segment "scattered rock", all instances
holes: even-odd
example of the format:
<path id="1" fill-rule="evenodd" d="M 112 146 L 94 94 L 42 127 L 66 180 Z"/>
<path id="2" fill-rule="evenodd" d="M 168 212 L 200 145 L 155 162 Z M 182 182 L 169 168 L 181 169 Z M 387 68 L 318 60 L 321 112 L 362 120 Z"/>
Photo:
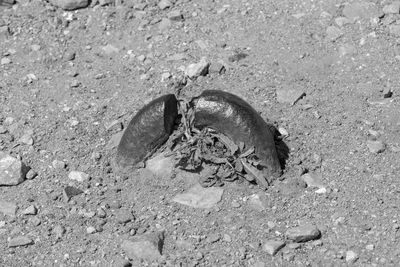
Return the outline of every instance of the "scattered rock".
<path id="1" fill-rule="evenodd" d="M 288 103 L 292 105 L 293 105 L 296 103 L 305 96 L 306 96 L 306 93 L 304 91 L 296 89 L 290 89 L 286 87 L 281 87 L 276 90 L 277 100 L 280 103 Z"/>
<path id="2" fill-rule="evenodd" d="M 171 78 L 172 75 L 168 72 L 165 72 L 161 74 L 161 80 L 162 82 L 168 80 L 170 78 Z"/>
<path id="3" fill-rule="evenodd" d="M 6 119 L 5 119 L 3 124 L 5 125 L 9 125 L 10 126 L 14 123 L 15 119 L 12 117 L 6 117 Z"/>
<path id="4" fill-rule="evenodd" d="M 385 87 L 383 91 L 383 97 L 386 98 L 391 98 L 393 94 L 393 92 L 390 88 L 386 87 Z"/>
<path id="5" fill-rule="evenodd" d="M 211 244 L 219 241 L 221 237 L 220 236 L 218 233 L 216 233 L 208 235 L 205 241 L 207 243 Z"/>
<path id="6" fill-rule="evenodd" d="M 35 215 L 37 214 L 37 210 L 36 206 L 32 205 L 30 205 L 30 206 L 26 208 L 26 209 L 22 211 L 22 214 L 27 215 Z"/>
<path id="7" fill-rule="evenodd" d="M 351 251 L 347 251 L 346 254 L 346 258 L 345 258 L 347 263 L 352 263 L 356 262 L 358 258 L 358 254 L 354 253 L 356 252 Z"/>
<path id="8" fill-rule="evenodd" d="M 174 54 L 170 56 L 169 55 L 166 59 L 166 61 L 179 61 L 187 59 L 187 55 L 184 53 L 178 53 Z"/>
<path id="9" fill-rule="evenodd" d="M 170 28 L 171 26 L 171 21 L 169 19 L 165 18 L 164 18 L 159 22 L 158 27 L 160 31 L 164 31 Z"/>
<path id="10" fill-rule="evenodd" d="M 12 63 L 11 59 L 7 57 L 3 57 L 2 59 L 1 57 L 0 64 L 3 65 L 7 65 Z"/>
<path id="11" fill-rule="evenodd" d="M 241 60 L 246 58 L 247 56 L 248 58 L 248 54 L 241 51 L 235 51 L 233 54 L 228 57 L 228 61 L 231 62 L 239 62 Z"/>
<path id="12" fill-rule="evenodd" d="M 65 51 L 64 57 L 63 57 L 65 61 L 72 61 L 74 60 L 76 56 L 76 52 L 74 51 L 67 51 L 66 53 Z"/>
<path id="13" fill-rule="evenodd" d="M 65 10 L 71 11 L 74 10 L 87 7 L 89 4 L 89 0 L 49 0 L 50 3 Z"/>
<path id="14" fill-rule="evenodd" d="M 86 231 L 89 235 L 90 234 L 96 233 L 96 228 L 92 226 L 88 226 L 90 227 L 87 227 Z"/>
<path id="15" fill-rule="evenodd" d="M 172 3 L 168 0 L 162 0 L 158 3 L 158 7 L 162 10 L 166 9 L 172 6 Z"/>
<path id="16" fill-rule="evenodd" d="M 291 179 L 286 182 L 278 184 L 277 183 L 276 189 L 284 195 L 293 195 L 298 193 L 303 192 L 304 188 L 308 187 L 307 186 L 307 184 L 301 179 L 296 179 Z"/>
<path id="17" fill-rule="evenodd" d="M 200 184 L 196 184 L 185 193 L 179 194 L 174 197 L 173 201 L 178 203 L 196 208 L 204 208 L 206 209 L 211 208 L 217 204 L 221 200 L 224 189 L 215 187 L 203 188 Z"/>
<path id="18" fill-rule="evenodd" d="M 350 21 L 354 22 L 358 19 L 367 19 L 378 18 L 382 15 L 375 3 L 365 1 L 365 2 L 361 1 L 357 1 L 346 5 L 343 10 L 343 15 L 349 19 Z"/>
<path id="19" fill-rule="evenodd" d="M 16 247 L 21 246 L 32 245 L 34 243 L 32 239 L 26 236 L 19 236 L 14 238 L 13 238 L 9 240 L 8 245 L 8 247 Z"/>
<path id="20" fill-rule="evenodd" d="M 222 63 L 218 62 L 213 62 L 209 67 L 209 73 L 224 74 L 226 71 L 225 67 Z"/>
<path id="21" fill-rule="evenodd" d="M 83 193 L 83 191 L 75 187 L 71 186 L 66 186 L 64 189 L 63 193 L 64 197 L 65 200 L 68 201 L 74 196 L 79 195 Z"/>
<path id="22" fill-rule="evenodd" d="M 26 173 L 26 178 L 27 180 L 31 180 L 35 178 L 38 174 L 35 170 L 31 169 Z"/>
<path id="23" fill-rule="evenodd" d="M 187 67 L 185 71 L 185 75 L 191 79 L 194 79 L 200 76 L 204 76 L 208 74 L 208 72 L 210 64 L 206 58 L 204 57 L 197 63 L 191 64 Z"/>
<path id="24" fill-rule="evenodd" d="M 33 135 L 33 131 L 31 130 L 27 130 L 21 137 L 19 140 L 19 142 L 25 144 L 29 145 L 33 145 L 34 141 L 32 135 Z"/>
<path id="25" fill-rule="evenodd" d="M 285 243 L 281 241 L 269 240 L 270 241 L 266 241 L 263 245 L 263 250 L 269 254 L 273 256 L 282 248 L 285 246 Z"/>
<path id="26" fill-rule="evenodd" d="M 367 142 L 367 146 L 370 152 L 376 154 L 381 153 L 385 151 L 386 147 L 385 143 L 381 142 L 383 141 L 375 140 L 377 141 L 372 140 L 368 140 Z"/>
<path id="27" fill-rule="evenodd" d="M 66 163 L 62 161 L 58 160 L 53 160 L 52 164 L 53 168 L 60 171 L 61 170 L 65 169 L 66 165 Z"/>
<path id="28" fill-rule="evenodd" d="M 77 171 L 71 171 L 68 176 L 69 178 L 69 179 L 78 181 L 79 182 L 83 182 L 89 179 L 89 175 L 83 172 Z"/>
<path id="29" fill-rule="evenodd" d="M 226 234 L 224 234 L 223 237 L 223 241 L 228 242 L 228 243 L 232 241 L 232 239 L 230 235 Z"/>
<path id="30" fill-rule="evenodd" d="M 372 244 L 370 244 L 366 246 L 366 249 L 370 251 L 374 250 L 374 245 Z"/>
<path id="31" fill-rule="evenodd" d="M 231 205 L 232 205 L 233 208 L 237 208 L 241 207 L 240 203 L 236 201 L 232 201 Z"/>
<path id="32" fill-rule="evenodd" d="M 173 158 L 171 157 L 167 157 L 166 158 L 164 154 L 160 154 L 146 161 L 146 168 L 150 171 L 155 175 L 159 177 L 171 177 L 172 174 L 174 169 L 175 164 Z"/>
<path id="33" fill-rule="evenodd" d="M 168 13 L 168 19 L 172 21 L 182 21 L 184 18 L 181 12 L 182 11 L 176 10 L 174 10 Z"/>
<path id="34" fill-rule="evenodd" d="M 385 5 L 382 10 L 384 14 L 399 14 L 400 12 L 400 1 L 396 1 L 388 5 Z"/>
<path id="35" fill-rule="evenodd" d="M 301 244 L 299 243 L 289 243 L 291 244 L 287 244 L 287 246 L 288 248 L 293 250 L 297 249 L 301 247 Z"/>
<path id="36" fill-rule="evenodd" d="M 34 216 L 35 217 L 30 217 L 28 220 L 31 225 L 35 226 L 39 226 L 41 223 L 41 221 L 38 217 Z"/>
<path id="37" fill-rule="evenodd" d="M 351 23 L 351 21 L 345 17 L 337 17 L 339 18 L 335 18 L 335 23 L 340 27 L 342 27 L 346 25 L 347 24 Z"/>
<path id="38" fill-rule="evenodd" d="M 150 261 L 159 259 L 162 254 L 162 250 L 164 243 L 164 233 L 162 230 L 161 232 L 143 235 L 137 237 L 133 240 L 124 240 L 121 245 L 121 247 L 125 252 L 130 259 L 139 259 L 146 260 Z"/>
<path id="39" fill-rule="evenodd" d="M 323 188 L 319 188 L 319 189 L 314 192 L 318 194 L 323 194 L 327 193 L 327 190 L 324 186 Z"/>
<path id="40" fill-rule="evenodd" d="M 286 237 L 290 240 L 297 243 L 301 242 L 305 242 L 316 239 L 320 238 L 321 234 L 321 233 L 317 227 L 311 224 L 308 224 L 300 226 L 289 229 L 286 233 Z"/>
<path id="41" fill-rule="evenodd" d="M 262 211 L 266 209 L 265 200 L 263 197 L 258 194 L 253 194 L 249 196 L 247 202 L 249 206 L 253 209 L 261 212 Z"/>
<path id="42" fill-rule="evenodd" d="M 29 169 L 23 162 L 5 153 L 1 152 L 0 153 L 0 185 L 6 185 L 8 186 L 17 185 L 21 183 L 25 180 L 26 174 Z"/>
<path id="43" fill-rule="evenodd" d="M 99 5 L 102 6 L 112 5 L 115 4 L 115 0 L 99 0 Z"/>
<path id="44" fill-rule="evenodd" d="M 33 82 L 38 80 L 37 76 L 35 74 L 31 73 L 30 73 L 26 75 L 26 80 L 28 84 L 34 83 Z M 33 145 L 33 140 L 32 143 Z M 33 135 L 33 132 L 32 133 Z"/>
<path id="45" fill-rule="evenodd" d="M 131 211 L 126 209 L 123 209 L 116 211 L 115 215 L 117 222 L 121 224 L 125 224 L 126 223 L 134 220 L 134 216 L 133 216 Z"/>
<path id="46" fill-rule="evenodd" d="M 116 53 L 120 52 L 118 51 L 120 50 L 116 47 L 110 44 L 108 44 L 104 46 L 103 45 L 102 49 L 104 53 L 104 54 L 109 55 Z"/>
<path id="47" fill-rule="evenodd" d="M 17 205 L 16 204 L 12 202 L 8 202 L 6 201 L 0 200 L 0 212 L 6 215 L 11 216 L 15 216 L 16 214 L 17 209 Z"/>
<path id="48" fill-rule="evenodd" d="M 56 239 L 61 239 L 64 234 L 66 231 L 64 227 L 65 226 L 60 225 L 56 225 L 52 230 L 52 232 Z"/>
<path id="49" fill-rule="evenodd" d="M 327 187 L 323 184 L 321 174 L 317 173 L 307 173 L 301 176 L 301 177 L 305 183 L 306 183 L 308 187 L 315 187 L 321 189 L 321 188 L 325 188 Z"/>
<path id="50" fill-rule="evenodd" d="M 37 44 L 34 44 L 30 46 L 31 50 L 35 52 L 36 52 L 40 50 L 41 50 L 41 46 Z"/>
<path id="51" fill-rule="evenodd" d="M 106 147 L 108 149 L 112 149 L 117 147 L 120 142 L 121 139 L 124 132 L 122 131 L 123 132 L 119 132 L 113 135 L 110 139 Z"/>
<path id="52" fill-rule="evenodd" d="M 328 26 L 326 32 L 326 37 L 328 41 L 335 41 L 343 35 L 343 34 L 342 30 L 341 30 L 335 26 Z"/>
<path id="53" fill-rule="evenodd" d="M 272 229 L 273 228 L 277 225 L 273 222 L 272 221 L 268 221 L 267 224 L 268 227 Z"/>

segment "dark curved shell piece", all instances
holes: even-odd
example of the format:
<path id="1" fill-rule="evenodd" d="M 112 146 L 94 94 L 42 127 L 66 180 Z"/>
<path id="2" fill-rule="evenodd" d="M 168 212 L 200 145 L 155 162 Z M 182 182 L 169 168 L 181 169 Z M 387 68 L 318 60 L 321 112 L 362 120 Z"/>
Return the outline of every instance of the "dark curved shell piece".
<path id="1" fill-rule="evenodd" d="M 145 159 L 146 155 L 161 146 L 168 139 L 174 128 L 174 124 L 178 114 L 177 98 L 172 94 L 167 94 L 155 99 L 146 105 L 133 117 L 125 131 L 118 146 L 116 159 L 116 163 L 119 168 L 126 168 L 135 166 L 138 163 Z"/>
<path id="2" fill-rule="evenodd" d="M 195 109 L 195 116 L 194 123 L 196 127 L 200 129 L 208 127 L 218 131 L 228 136 L 237 144 L 244 142 L 246 147 L 255 147 L 255 152 L 264 167 L 264 175 L 275 177 L 281 176 L 281 166 L 278 157 L 275 145 L 274 134 L 272 131 L 271 126 L 267 124 L 257 111 L 253 108 L 245 101 L 236 95 L 226 92 L 218 90 L 206 90 L 199 96 L 193 99 L 191 103 Z"/>

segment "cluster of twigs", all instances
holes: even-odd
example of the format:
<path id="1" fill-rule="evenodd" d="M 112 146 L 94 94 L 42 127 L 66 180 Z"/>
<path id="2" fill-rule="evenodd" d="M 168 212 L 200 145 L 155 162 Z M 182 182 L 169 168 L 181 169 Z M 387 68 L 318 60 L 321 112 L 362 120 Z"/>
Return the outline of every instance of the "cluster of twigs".
<path id="1" fill-rule="evenodd" d="M 235 144 L 229 137 L 210 128 L 198 129 L 194 126 L 194 111 L 186 101 L 181 100 L 179 106 L 181 117 L 181 122 L 178 129 L 171 136 L 167 144 L 175 158 L 177 167 L 190 171 L 200 171 L 201 175 L 200 184 L 205 187 L 222 185 L 224 181 L 233 181 L 239 179 L 244 179 L 250 182 L 257 182 L 260 186 L 267 187 L 269 183 L 258 168 L 261 167 L 258 159 L 255 154 L 255 147 L 246 148 L 244 143 Z"/>

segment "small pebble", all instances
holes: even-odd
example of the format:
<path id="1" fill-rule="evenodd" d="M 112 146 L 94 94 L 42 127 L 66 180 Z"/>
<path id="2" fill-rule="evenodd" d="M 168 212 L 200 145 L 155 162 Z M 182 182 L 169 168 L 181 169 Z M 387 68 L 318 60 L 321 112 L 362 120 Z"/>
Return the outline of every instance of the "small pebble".
<path id="1" fill-rule="evenodd" d="M 37 213 L 37 208 L 33 205 L 32 205 L 28 207 L 24 210 L 21 212 L 25 215 L 36 215 Z"/>
<path id="2" fill-rule="evenodd" d="M 295 249 L 297 249 L 301 247 L 301 244 L 299 243 L 289 243 L 291 244 L 287 244 L 287 247 L 294 250 Z"/>
<path id="3" fill-rule="evenodd" d="M 121 210 L 116 211 L 115 216 L 118 223 L 123 224 L 124 224 L 133 220 L 134 220 L 134 216 L 132 214 L 130 210 L 125 209 L 121 209 Z"/>
<path id="4" fill-rule="evenodd" d="M 315 226 L 311 224 L 307 224 L 301 226 L 295 227 L 288 230 L 287 229 L 286 236 L 287 238 L 295 242 L 306 242 L 312 240 L 314 240 L 320 238 L 321 234 L 320 230 Z"/>
<path id="5" fill-rule="evenodd" d="M 374 245 L 372 244 L 370 244 L 366 246 L 366 249 L 370 251 L 374 250 Z"/>
<path id="6" fill-rule="evenodd" d="M 41 220 L 36 216 L 34 217 L 30 217 L 28 221 L 30 221 L 28 222 L 34 226 L 39 226 L 41 224 Z"/>
<path id="7" fill-rule="evenodd" d="M 37 172 L 32 169 L 31 169 L 27 172 L 26 177 L 26 179 L 31 180 L 35 178 L 38 174 Z"/>
<path id="8" fill-rule="evenodd" d="M 32 46 L 31 44 L 31 50 L 36 52 L 40 50 L 41 48 L 41 46 L 37 44 L 33 44 Z"/>
<path id="9" fill-rule="evenodd" d="M 77 54 L 73 51 L 67 51 L 64 55 L 64 60 L 69 61 L 71 61 L 75 59 L 76 55 Z"/>
<path id="10" fill-rule="evenodd" d="M 79 171 L 71 171 L 68 176 L 69 178 L 69 179 L 78 181 L 79 182 L 83 182 L 89 179 L 89 175 L 83 172 Z"/>
<path id="11" fill-rule="evenodd" d="M 89 228 L 88 226 L 86 230 L 88 234 L 91 234 L 96 233 L 96 228 L 92 226 L 89 226 Z"/>
<path id="12" fill-rule="evenodd" d="M 105 218 L 107 215 L 105 211 L 103 210 L 105 209 L 100 208 L 98 209 L 96 215 L 97 213 L 97 217 L 101 218 Z"/>
<path id="13" fill-rule="evenodd" d="M 269 240 L 271 241 L 266 241 L 263 245 L 263 250 L 272 256 L 274 256 L 279 250 L 285 246 L 285 243 L 281 241 Z"/>
<path id="14" fill-rule="evenodd" d="M 383 142 L 378 140 L 376 141 L 372 140 L 368 140 L 367 142 L 367 146 L 370 152 L 376 154 L 381 153 L 385 151 L 386 146 Z"/>
<path id="15" fill-rule="evenodd" d="M 66 230 L 65 229 L 62 225 L 57 225 L 53 228 L 52 232 L 55 236 L 58 239 L 62 237 Z"/>
<path id="16" fill-rule="evenodd" d="M 220 237 L 218 233 L 214 234 L 212 234 L 207 237 L 206 240 L 207 243 L 214 243 L 220 240 Z"/>
<path id="17" fill-rule="evenodd" d="M 345 258 L 346 262 L 350 263 L 354 263 L 356 260 L 357 262 L 358 256 L 354 251 L 348 251 L 346 252 L 346 256 Z"/>
<path id="18" fill-rule="evenodd" d="M 12 62 L 11 59 L 7 58 L 9 57 L 4 57 L 0 60 L 0 64 L 2 65 L 6 65 L 11 63 Z"/>
<path id="19" fill-rule="evenodd" d="M 233 208 L 237 208 L 241 207 L 240 203 L 236 202 L 238 201 L 234 201 L 233 200 L 232 205 Z"/>
<path id="20" fill-rule="evenodd" d="M 70 83 L 70 87 L 75 88 L 76 88 L 80 86 L 80 82 L 78 80 L 74 80 Z"/>
<path id="21" fill-rule="evenodd" d="M 58 160 L 53 160 L 52 165 L 54 169 L 59 170 L 63 170 L 66 166 L 65 162 Z"/>
<path id="22" fill-rule="evenodd" d="M 166 9 L 172 6 L 172 3 L 168 0 L 162 0 L 158 3 L 158 7 L 162 10 Z"/>
<path id="23" fill-rule="evenodd" d="M 223 241 L 227 242 L 231 242 L 232 240 L 230 235 L 226 234 L 224 234 L 223 237 Z"/>
<path id="24" fill-rule="evenodd" d="M 13 238 L 9 240 L 8 245 L 10 247 L 14 247 L 30 245 L 34 243 L 32 239 L 26 236 L 20 236 Z"/>
<path id="25" fill-rule="evenodd" d="M 177 10 L 174 10 L 168 13 L 168 19 L 172 21 L 180 21 L 184 19 L 182 14 L 181 11 Z"/>

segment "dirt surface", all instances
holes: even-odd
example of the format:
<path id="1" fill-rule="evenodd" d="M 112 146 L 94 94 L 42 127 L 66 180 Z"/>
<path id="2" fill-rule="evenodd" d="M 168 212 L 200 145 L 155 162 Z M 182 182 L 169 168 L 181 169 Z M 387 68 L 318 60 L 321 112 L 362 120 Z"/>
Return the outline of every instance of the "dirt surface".
<path id="1" fill-rule="evenodd" d="M 232 1 L 180 0 L 176 1 L 136 0 L 83 3 L 84 8 L 68 11 L 45 1 L 19 1 L 15 4 L 0 0 L 0 151 L 19 159 L 31 168 L 25 181 L 17 185 L 0 186 L 0 265 L 5 266 L 184 266 L 338 266 L 352 264 L 359 266 L 398 266 L 400 262 L 399 200 L 400 111 L 399 107 L 400 25 L 399 5 L 390 1 L 376 1 L 356 3 L 335 0 L 323 1 Z M 204 56 L 210 64 L 208 75 L 191 78 L 181 90 L 182 96 L 195 96 L 207 89 L 224 90 L 240 96 L 260 112 L 264 119 L 276 123 L 291 151 L 283 175 L 265 191 L 252 183 L 224 183 L 222 199 L 211 208 L 193 208 L 174 202 L 172 198 L 192 187 L 197 175 L 155 175 L 143 168 L 127 176 L 119 176 L 112 167 L 112 159 L 122 131 L 132 117 L 144 104 L 161 95 L 175 92 L 173 84 L 185 80 L 185 70 L 190 64 L 200 62 Z M 130 240 L 161 232 L 162 253 L 150 261 L 129 256 Z M 321 232 L 305 242 L 294 243 L 290 235 L 304 225 L 313 225 Z M 75 2 L 66 0 L 51 0 L 52 3 Z M 68 198 L 66 192 L 77 194 Z M 317 180 L 315 188 L 310 180 Z"/>

